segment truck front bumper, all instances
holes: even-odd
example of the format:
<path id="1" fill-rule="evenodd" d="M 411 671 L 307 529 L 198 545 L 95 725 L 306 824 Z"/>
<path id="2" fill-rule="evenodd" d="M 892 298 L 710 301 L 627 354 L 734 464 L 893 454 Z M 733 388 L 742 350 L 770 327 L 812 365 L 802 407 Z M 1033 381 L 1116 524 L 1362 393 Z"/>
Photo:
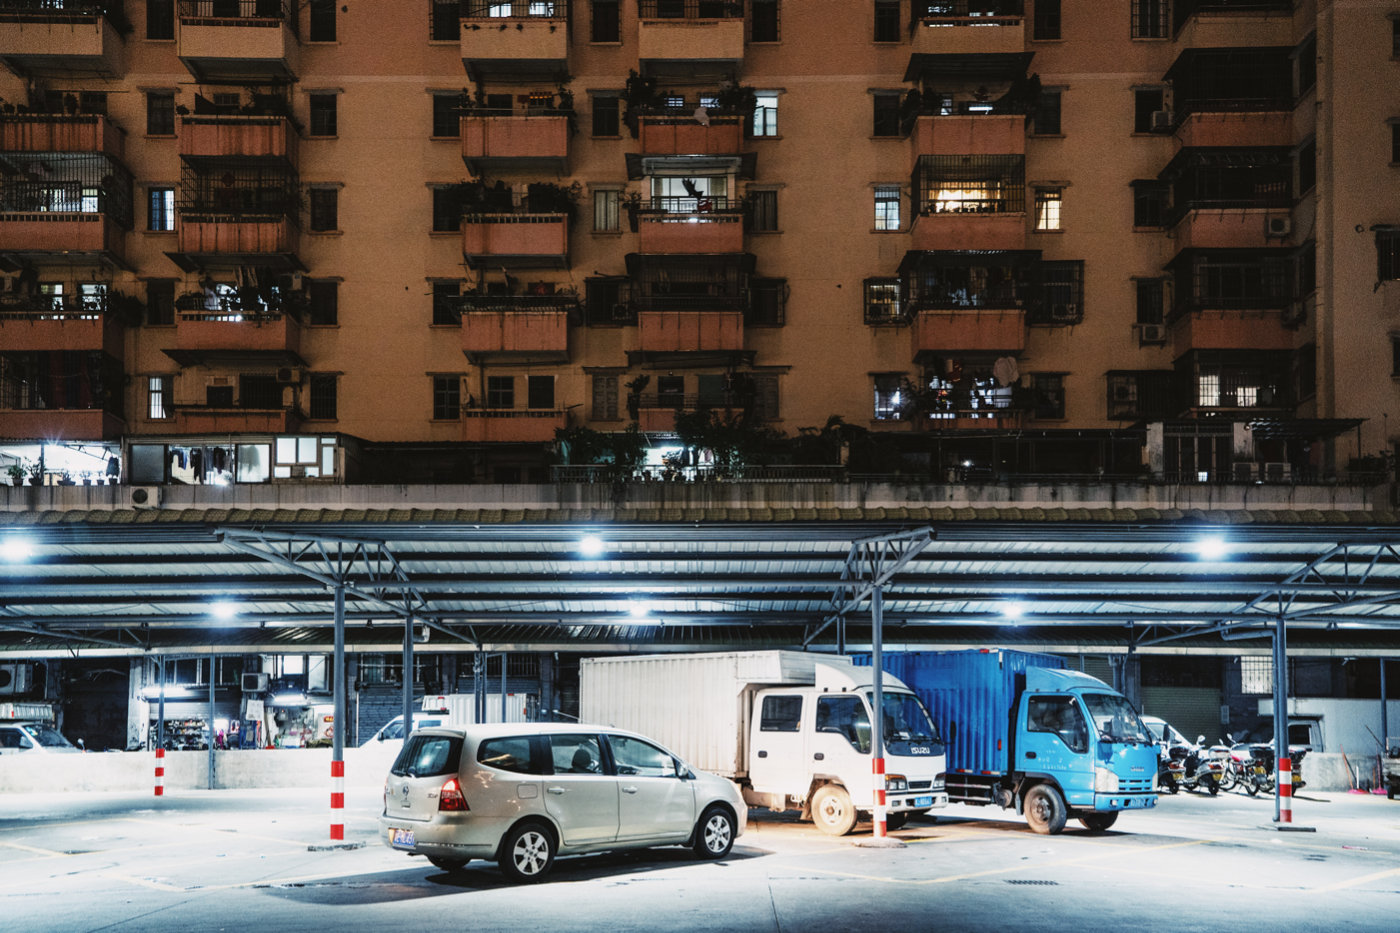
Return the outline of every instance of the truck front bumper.
<path id="1" fill-rule="evenodd" d="M 947 807 L 948 799 L 946 792 L 942 790 L 913 793 L 887 793 L 887 803 L 886 808 L 888 812 L 919 812 L 933 808 Z"/>
<path id="2" fill-rule="evenodd" d="M 1123 794 L 1094 794 L 1092 809 L 1096 811 L 1116 811 L 1134 809 L 1146 809 L 1155 807 L 1157 800 L 1157 794 Z"/>

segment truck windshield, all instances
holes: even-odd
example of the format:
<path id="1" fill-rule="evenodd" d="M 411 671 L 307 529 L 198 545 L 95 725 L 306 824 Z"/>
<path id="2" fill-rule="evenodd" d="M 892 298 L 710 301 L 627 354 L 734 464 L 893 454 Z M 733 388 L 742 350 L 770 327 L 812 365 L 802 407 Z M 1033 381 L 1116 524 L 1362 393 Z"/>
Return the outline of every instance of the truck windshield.
<path id="1" fill-rule="evenodd" d="M 1102 693 L 1086 693 L 1082 697 L 1101 740 L 1110 742 L 1152 744 L 1156 741 L 1127 700 L 1122 695 Z"/>
<path id="2" fill-rule="evenodd" d="M 937 730 L 920 700 L 912 694 L 882 691 L 883 706 L 882 737 L 886 742 L 907 742 L 936 743 L 940 742 Z M 866 695 L 868 703 L 873 707 L 873 690 Z"/>
<path id="3" fill-rule="evenodd" d="M 40 746 L 52 748 L 72 748 L 71 743 L 60 733 L 55 729 L 46 725 L 30 727 L 29 732 Z"/>

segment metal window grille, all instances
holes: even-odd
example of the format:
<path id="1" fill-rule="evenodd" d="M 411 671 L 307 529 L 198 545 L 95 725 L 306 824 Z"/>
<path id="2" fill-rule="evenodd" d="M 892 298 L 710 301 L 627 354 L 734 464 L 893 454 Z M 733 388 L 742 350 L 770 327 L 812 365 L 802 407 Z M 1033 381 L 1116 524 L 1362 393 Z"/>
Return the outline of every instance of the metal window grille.
<path id="1" fill-rule="evenodd" d="M 1061 133 L 1062 91 L 1058 90 L 1043 90 L 1037 99 L 1033 116 L 1034 125 L 1032 131 L 1037 135 L 1057 135 Z"/>
<path id="2" fill-rule="evenodd" d="M 1033 7 L 1033 38 L 1037 40 L 1055 40 L 1061 38 L 1061 5 L 1060 0 L 1034 0 Z"/>
<path id="3" fill-rule="evenodd" d="M 460 307 L 461 285 L 460 281 L 435 281 L 431 283 L 432 311 L 432 325 L 453 326 L 460 324 Z"/>
<path id="4" fill-rule="evenodd" d="M 173 187 L 153 187 L 148 190 L 148 218 L 147 229 L 153 231 L 173 231 L 175 227 L 175 192 Z"/>
<path id="5" fill-rule="evenodd" d="M 595 95 L 592 100 L 592 136 L 608 137 L 619 136 L 621 132 L 620 105 L 621 101 L 619 97 L 611 95 Z"/>
<path id="6" fill-rule="evenodd" d="M 311 325 L 332 326 L 338 324 L 338 282 L 321 280 L 309 282 L 308 287 L 309 311 L 308 320 Z"/>
<path id="7" fill-rule="evenodd" d="M 316 420 L 335 420 L 337 416 L 337 375 L 330 373 L 313 373 L 309 379 L 309 417 Z"/>
<path id="8" fill-rule="evenodd" d="M 146 324 L 151 325 L 174 325 L 174 296 L 175 282 L 170 280 L 147 280 L 146 285 Z"/>
<path id="9" fill-rule="evenodd" d="M 429 40 L 434 41 L 459 41 L 461 18 L 465 5 L 458 0 L 431 0 L 429 7 Z"/>
<path id="10" fill-rule="evenodd" d="M 461 115 L 462 111 L 459 105 L 459 94 L 433 94 L 432 99 L 432 128 L 431 132 L 433 137 L 460 137 Z"/>
<path id="11" fill-rule="evenodd" d="M 175 5 L 174 0 L 147 0 L 146 7 L 146 38 L 153 40 L 171 40 L 175 38 Z"/>
<path id="12" fill-rule="evenodd" d="M 333 42 L 337 40 L 336 27 L 336 8 L 338 0 L 309 0 L 309 41 L 316 42 Z"/>
<path id="13" fill-rule="evenodd" d="M 1400 230 L 1382 230 L 1376 232 L 1375 241 L 1377 253 L 1378 269 L 1377 274 L 1378 280 L 1385 281 L 1400 279 Z"/>
<path id="14" fill-rule="evenodd" d="M 1240 657 L 1241 683 L 1241 693 L 1249 695 L 1267 695 L 1273 693 L 1273 659 L 1269 657 Z"/>
<path id="15" fill-rule="evenodd" d="M 900 0 L 875 0 L 874 7 L 874 26 L 873 41 L 878 42 L 898 42 L 902 40 L 900 24 Z"/>
<path id="16" fill-rule="evenodd" d="M 463 212 L 463 194 L 458 186 L 437 186 L 432 189 L 432 230 L 436 232 L 460 231 Z"/>
<path id="17" fill-rule="evenodd" d="M 598 43 L 616 43 L 621 41 L 620 27 L 621 13 L 619 0 L 591 0 L 591 41 Z"/>
<path id="18" fill-rule="evenodd" d="M 744 3 L 739 0 L 638 0 L 639 18 L 644 19 L 729 19 L 743 18 L 744 13 Z"/>
<path id="19" fill-rule="evenodd" d="M 172 381 L 170 376 L 153 376 L 148 378 L 148 396 L 147 417 L 151 419 L 166 419 L 170 417 L 170 386 Z"/>
<path id="20" fill-rule="evenodd" d="M 462 0 L 460 13 L 462 19 L 537 18 L 568 18 L 568 0 L 507 0 Z"/>
<path id="21" fill-rule="evenodd" d="M 1168 25 L 1169 0 L 1132 0 L 1132 11 L 1131 34 L 1133 38 L 1168 38 Z"/>
<path id="22" fill-rule="evenodd" d="M 591 419 L 597 421 L 609 421 L 618 419 L 618 397 L 619 377 L 615 374 L 593 374 L 592 379 L 592 402 Z"/>
<path id="23" fill-rule="evenodd" d="M 874 376 L 874 420 L 899 420 L 904 402 L 901 396 L 901 388 L 904 377 L 900 374 L 879 374 Z"/>
<path id="24" fill-rule="evenodd" d="M 57 153 L 45 156 L 42 172 L 26 172 L 0 175 L 0 213 L 30 213 L 55 212 L 105 215 L 126 230 L 130 230 L 133 222 L 133 183 L 131 175 L 123 166 L 104 155 L 83 153 Z"/>
<path id="25" fill-rule="evenodd" d="M 309 221 L 310 229 L 314 231 L 333 231 L 338 229 L 338 188 L 312 188 L 309 192 Z"/>
<path id="26" fill-rule="evenodd" d="M 198 217 L 231 217 L 241 219 L 299 219 L 300 188 L 297 173 L 287 168 L 255 159 L 226 163 L 214 168 L 204 169 L 187 164 L 183 166 L 177 201 L 177 209 L 186 220 Z"/>
<path id="27" fill-rule="evenodd" d="M 777 42 L 780 38 L 780 9 L 779 0 L 750 0 L 749 42 Z"/>
<path id="28" fill-rule="evenodd" d="M 310 116 L 309 131 L 310 136 L 337 136 L 337 94 L 310 94 L 309 99 L 309 112 Z"/>
<path id="29" fill-rule="evenodd" d="M 289 26 L 295 27 L 297 17 L 289 14 L 282 0 L 179 0 L 179 11 L 182 18 L 201 19 L 285 20 Z"/>
<path id="30" fill-rule="evenodd" d="M 744 322 L 748 325 L 759 326 L 781 326 L 785 321 L 785 306 L 787 294 L 787 280 L 778 278 L 755 278 L 750 279 L 750 306 Z"/>
<path id="31" fill-rule="evenodd" d="M 1037 188 L 1035 192 L 1035 229 L 1039 231 L 1054 231 L 1062 229 L 1061 222 L 1061 210 L 1063 189 L 1057 187 L 1053 188 Z"/>
<path id="32" fill-rule="evenodd" d="M 900 191 L 899 186 L 891 185 L 880 185 L 875 188 L 874 196 L 875 218 L 875 229 L 883 231 L 896 231 L 900 229 Z"/>
<path id="33" fill-rule="evenodd" d="M 498 409 L 511 409 L 515 408 L 514 376 L 488 376 L 486 382 L 486 395 L 485 404 L 487 408 Z"/>
<path id="34" fill-rule="evenodd" d="M 150 92 L 146 93 L 147 135 L 169 136 L 175 134 L 175 95 L 171 92 Z"/>
<path id="35" fill-rule="evenodd" d="M 778 95 L 773 92 L 757 92 L 756 97 L 757 101 L 752 118 L 751 134 L 755 137 L 773 137 L 778 135 Z"/>
<path id="36" fill-rule="evenodd" d="M 750 212 L 749 218 L 751 232 L 775 232 L 779 230 L 778 215 L 778 192 L 774 190 L 749 190 Z"/>
<path id="37" fill-rule="evenodd" d="M 919 212 L 923 215 L 945 213 L 1002 213 L 1025 212 L 1024 156 L 952 156 L 920 155 L 913 173 L 912 184 Z"/>
<path id="38" fill-rule="evenodd" d="M 866 324 L 893 324 L 902 322 L 899 280 L 895 278 L 871 278 L 864 281 L 864 320 Z"/>
<path id="39" fill-rule="evenodd" d="M 1053 374 L 1037 373 L 1032 375 L 1033 411 L 1034 417 L 1040 419 L 1063 419 L 1066 415 L 1066 410 L 1063 374 Z"/>
<path id="40" fill-rule="evenodd" d="M 432 382 L 432 416 L 434 420 L 459 420 L 461 416 L 461 381 L 459 376 L 434 376 Z"/>

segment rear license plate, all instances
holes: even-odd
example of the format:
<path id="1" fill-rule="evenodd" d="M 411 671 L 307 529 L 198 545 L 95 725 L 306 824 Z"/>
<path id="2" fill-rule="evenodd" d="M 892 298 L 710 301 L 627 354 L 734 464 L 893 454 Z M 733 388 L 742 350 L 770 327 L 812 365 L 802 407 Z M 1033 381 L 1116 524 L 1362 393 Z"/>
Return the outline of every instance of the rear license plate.
<path id="1" fill-rule="evenodd" d="M 933 797 L 929 796 L 915 797 L 912 802 L 912 806 L 916 808 L 933 807 Z"/>
<path id="2" fill-rule="evenodd" d="M 390 843 L 392 847 L 411 849 L 415 847 L 415 842 L 414 831 L 403 829 L 390 829 Z"/>

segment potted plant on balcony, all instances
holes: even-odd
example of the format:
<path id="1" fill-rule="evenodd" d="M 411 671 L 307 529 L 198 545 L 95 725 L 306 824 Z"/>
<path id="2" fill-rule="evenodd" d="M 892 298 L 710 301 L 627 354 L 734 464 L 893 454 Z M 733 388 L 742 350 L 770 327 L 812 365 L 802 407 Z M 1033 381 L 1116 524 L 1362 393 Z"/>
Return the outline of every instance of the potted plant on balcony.
<path id="1" fill-rule="evenodd" d="M 738 115 L 745 118 L 752 116 L 757 104 L 756 91 L 752 86 L 741 85 L 734 81 L 730 82 L 720 87 L 716 95 L 716 105 L 720 112 Z"/>
<path id="2" fill-rule="evenodd" d="M 531 182 L 527 187 L 526 200 L 527 212 L 537 214 L 564 214 L 571 223 L 575 213 L 575 206 L 581 190 L 578 183 L 566 187 L 550 182 Z"/>
<path id="3" fill-rule="evenodd" d="M 21 461 L 16 461 L 9 466 L 6 471 L 11 479 L 11 485 L 15 486 L 19 486 L 23 485 L 24 478 L 28 471 Z"/>

